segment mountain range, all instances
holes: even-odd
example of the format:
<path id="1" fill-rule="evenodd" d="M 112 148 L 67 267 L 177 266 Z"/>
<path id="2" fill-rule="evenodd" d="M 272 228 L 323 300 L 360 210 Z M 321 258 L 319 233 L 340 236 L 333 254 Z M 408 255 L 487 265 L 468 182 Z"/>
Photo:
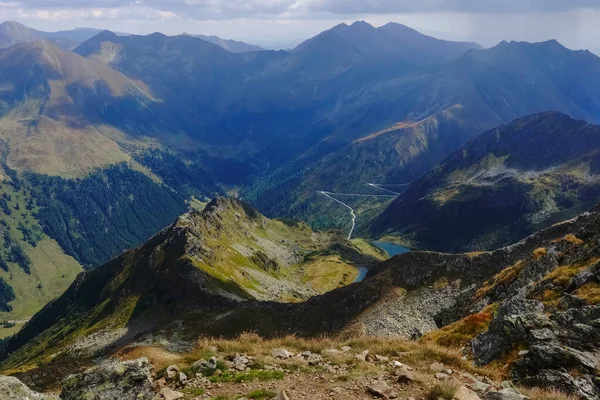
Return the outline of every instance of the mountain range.
<path id="1" fill-rule="evenodd" d="M 477 44 L 449 42 L 427 37 L 396 23 L 377 28 L 362 22 L 332 28 L 289 51 L 256 51 L 235 53 L 193 36 L 121 35 L 104 30 L 68 52 L 49 42 L 21 43 L 0 51 L 0 137 L 2 148 L 2 188 L 12 196 L 2 212 L 10 239 L 2 256 L 8 266 L 0 275 L 6 283 L 3 290 L 15 308 L 5 316 L 29 317 L 52 296 L 60 293 L 79 270 L 96 268 L 128 248 L 137 246 L 174 220 L 189 207 L 201 207 L 216 196 L 236 192 L 269 217 L 302 218 L 314 228 L 350 231 L 352 222 L 347 209 L 318 191 L 381 194 L 389 197 L 347 198 L 345 203 L 356 207 L 358 232 L 368 234 L 370 221 L 393 200 L 400 188 L 390 187 L 392 194 L 367 185 L 411 183 L 444 160 L 454 150 L 482 132 L 526 114 L 554 109 L 591 122 L 600 121 L 598 70 L 600 59 L 589 52 L 569 50 L 554 41 L 539 43 L 504 43 L 483 51 Z M 48 260 L 69 267 L 69 273 L 59 273 L 59 278 L 42 273 Z M 37 243 L 52 243 L 53 251 L 41 261 Z M 17 263 L 17 247 L 31 261 Z M 48 291 L 47 297 L 28 294 Z"/>
<path id="2" fill-rule="evenodd" d="M 481 49 L 482 47 L 476 43 L 462 42 L 453 42 L 441 40 L 424 35 L 409 27 L 395 23 L 390 23 L 377 28 L 363 21 L 359 21 L 349 25 L 342 23 L 302 43 L 293 49 L 292 53 L 300 52 L 315 43 L 327 40 L 341 40 L 346 43 L 347 50 L 351 49 L 358 54 L 371 58 L 381 59 L 386 58 L 394 58 L 398 60 L 405 60 L 415 64 L 433 64 L 455 60 L 471 49 Z"/>
<path id="3" fill-rule="evenodd" d="M 89 28 L 78 28 L 73 30 L 53 32 L 47 32 L 39 31 L 13 21 L 7 21 L 0 24 L 0 48 L 7 48 L 16 44 L 28 43 L 38 41 L 46 40 L 54 43 L 58 46 L 66 50 L 71 50 L 79 44 L 91 38 L 101 32 L 101 30 Z"/>
<path id="4" fill-rule="evenodd" d="M 404 116 L 375 129 L 363 131 L 346 144 L 320 157 L 307 152 L 296 161 L 291 169 L 258 182 L 255 187 L 246 192 L 247 198 L 268 215 L 294 215 L 321 227 L 340 226 L 338 220 L 348 221 L 347 211 L 320 195 L 319 191 L 343 193 L 391 194 L 379 190 L 373 191 L 367 184 L 391 185 L 396 192 L 415 180 L 440 163 L 455 149 L 482 132 L 530 113 L 557 110 L 591 122 L 598 122 L 599 113 L 598 100 L 594 94 L 598 85 L 596 76 L 583 65 L 600 67 L 600 58 L 589 52 L 568 50 L 555 41 L 540 43 L 503 42 L 491 49 L 470 51 L 455 61 L 430 68 L 401 74 L 404 79 L 388 82 L 388 86 L 379 81 L 377 94 L 370 98 L 365 109 L 356 112 L 361 118 L 361 125 L 372 119 L 383 121 L 381 114 L 402 112 Z M 345 197 L 351 205 L 372 214 L 361 198 Z M 358 220 L 368 223 L 368 217 Z M 361 94 L 366 97 L 367 88 Z"/>
<path id="5" fill-rule="evenodd" d="M 15 44 L 28 43 L 45 40 L 53 43 L 65 50 L 71 50 L 86 41 L 97 35 L 103 31 L 102 29 L 84 28 L 79 28 L 54 32 L 47 32 L 36 30 L 14 21 L 6 21 L 0 24 L 0 48 L 7 48 Z M 253 51 L 260 51 L 264 50 L 262 47 L 239 41 L 223 39 L 214 35 L 191 35 L 215 44 L 230 52 L 239 53 Z M 131 34 L 119 32 L 116 35 L 123 36 L 127 36 Z"/>

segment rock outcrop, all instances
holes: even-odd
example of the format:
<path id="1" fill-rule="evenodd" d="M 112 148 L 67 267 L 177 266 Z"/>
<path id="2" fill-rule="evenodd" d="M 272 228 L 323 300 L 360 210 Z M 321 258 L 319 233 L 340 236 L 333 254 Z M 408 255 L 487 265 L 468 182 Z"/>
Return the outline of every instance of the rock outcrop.
<path id="1" fill-rule="evenodd" d="M 113 362 L 100 366 L 92 368 L 80 374 L 68 376 L 63 383 L 61 396 L 63 400 L 151 400 L 155 396 L 151 372 L 152 367 L 146 358 L 142 358 L 134 361 L 122 362 Z"/>
<path id="2" fill-rule="evenodd" d="M 546 302 L 516 296 L 501 303 L 496 315 L 490 324 L 489 329 L 472 340 L 471 345 L 476 361 L 481 365 L 500 359 L 511 353 L 517 353 L 517 360 L 512 367 L 512 375 L 518 381 L 528 386 L 551 387 L 590 400 L 600 398 L 600 358 L 600 305 L 588 305 L 589 301 L 595 303 L 595 299 L 586 301 L 568 292 L 576 293 L 585 298 L 581 291 L 590 281 L 598 282 L 598 263 L 573 276 L 560 292 L 556 283 L 550 283 L 546 279 L 523 293 L 528 297 L 542 298 Z"/>
<path id="3" fill-rule="evenodd" d="M 60 400 L 57 396 L 42 394 L 35 392 L 30 389 L 18 379 L 14 377 L 4 376 L 0 375 L 0 399 L 5 400 Z"/>

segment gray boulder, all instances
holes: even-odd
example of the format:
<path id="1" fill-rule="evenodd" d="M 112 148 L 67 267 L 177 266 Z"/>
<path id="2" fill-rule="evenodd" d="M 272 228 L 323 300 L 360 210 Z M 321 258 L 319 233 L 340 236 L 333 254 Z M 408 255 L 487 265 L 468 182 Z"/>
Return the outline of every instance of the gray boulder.
<path id="1" fill-rule="evenodd" d="M 472 340 L 471 345 L 476 361 L 480 364 L 486 364 L 514 349 L 518 345 L 525 345 L 528 349 L 519 353 L 519 358 L 510 372 L 514 379 L 524 385 L 556 388 L 584 399 L 600 399 L 600 380 L 597 376 L 600 369 L 600 362 L 597 357 L 600 344 L 600 306 L 579 307 L 546 315 L 542 304 L 536 301 L 514 298 L 503 303 L 487 331 Z M 509 400 L 510 393 L 495 393 L 488 396 L 491 400 L 500 399 Z M 590 279 L 588 275 L 581 274 L 580 281 L 586 281 Z M 574 299 L 566 299 L 567 304 L 575 303 Z M 569 374 L 569 370 L 577 373 Z"/>
<path id="2" fill-rule="evenodd" d="M 519 297 L 515 297 L 502 304 L 498 311 L 487 332 L 480 334 L 471 341 L 471 347 L 477 363 L 480 365 L 485 365 L 501 357 L 507 352 L 513 349 L 516 344 L 525 342 L 529 339 L 531 331 L 539 331 L 540 335 L 548 331 L 544 329 L 551 326 L 551 322 L 547 316 L 543 314 L 544 310 L 544 305 L 540 302 Z"/>
<path id="3" fill-rule="evenodd" d="M 42 394 L 35 392 L 30 389 L 18 379 L 14 377 L 4 376 L 0 375 L 0 399 L 5 400 L 22 400 L 26 399 L 31 400 L 60 400 L 58 397 L 50 395 Z"/>
<path id="4" fill-rule="evenodd" d="M 154 393 L 151 372 L 152 367 L 145 357 L 134 361 L 122 362 L 114 362 L 92 368 L 80 374 L 68 376 L 63 383 L 61 396 L 63 400 L 150 400 L 154 399 Z"/>

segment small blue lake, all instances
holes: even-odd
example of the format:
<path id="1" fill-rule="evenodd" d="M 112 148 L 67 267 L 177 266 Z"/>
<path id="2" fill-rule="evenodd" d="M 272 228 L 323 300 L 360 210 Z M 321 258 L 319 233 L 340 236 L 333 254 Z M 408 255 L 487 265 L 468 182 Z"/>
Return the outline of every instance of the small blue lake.
<path id="1" fill-rule="evenodd" d="M 383 250 L 391 257 L 393 257 L 397 255 L 407 253 L 411 251 L 411 250 L 402 246 L 393 243 L 376 241 L 372 243 L 379 248 Z"/>
<path id="2" fill-rule="evenodd" d="M 354 282 L 361 282 L 366 276 L 369 270 L 367 268 L 361 267 L 359 269 L 359 273 L 357 277 Z"/>
<path id="3" fill-rule="evenodd" d="M 372 243 L 377 247 L 383 250 L 388 254 L 390 258 L 400 254 L 409 253 L 411 250 L 402 246 L 393 243 L 376 241 Z M 366 276 L 369 270 L 367 268 L 361 267 L 359 269 L 359 273 L 355 281 L 356 282 L 361 282 Z"/>

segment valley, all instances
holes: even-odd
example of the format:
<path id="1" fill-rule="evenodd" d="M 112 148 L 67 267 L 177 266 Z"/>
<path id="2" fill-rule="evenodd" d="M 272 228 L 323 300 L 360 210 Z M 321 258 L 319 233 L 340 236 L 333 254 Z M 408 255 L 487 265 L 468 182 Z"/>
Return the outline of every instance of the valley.
<path id="1" fill-rule="evenodd" d="M 269 50 L 244 42 L 197 34 L 129 34 L 88 28 L 45 33 L 13 22 L 0 23 L 0 334 L 0 396 L 40 398 L 71 400 L 228 400 L 244 398 L 403 398 L 425 400 L 594 400 L 600 397 L 599 276 L 600 226 L 600 57 L 586 50 L 572 50 L 553 40 L 534 43 L 511 41 L 484 48 L 477 43 L 440 40 L 397 23 L 376 26 L 360 21 L 336 25 L 287 50 Z"/>

